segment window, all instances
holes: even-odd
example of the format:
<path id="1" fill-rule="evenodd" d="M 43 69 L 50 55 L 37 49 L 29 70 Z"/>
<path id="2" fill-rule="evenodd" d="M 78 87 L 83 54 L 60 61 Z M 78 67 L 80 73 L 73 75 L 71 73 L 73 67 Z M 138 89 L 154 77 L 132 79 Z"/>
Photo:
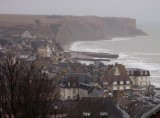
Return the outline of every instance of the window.
<path id="1" fill-rule="evenodd" d="M 113 86 L 113 90 L 118 90 L 118 87 L 117 86 Z"/>
<path id="2" fill-rule="evenodd" d="M 120 81 L 120 84 L 124 84 L 124 82 L 122 81 Z"/>
<path id="3" fill-rule="evenodd" d="M 83 112 L 83 116 L 91 116 L 91 113 L 89 112 Z"/>
<path id="4" fill-rule="evenodd" d="M 130 75 L 130 71 L 127 71 L 127 75 Z"/>
<path id="5" fill-rule="evenodd" d="M 147 73 L 149 72 L 145 71 L 145 75 L 149 74 Z"/>
<path id="6" fill-rule="evenodd" d="M 103 85 L 107 85 L 109 83 L 107 82 L 103 82 Z"/>
<path id="7" fill-rule="evenodd" d="M 130 84 L 130 81 L 126 81 L 126 84 Z"/>
<path id="8" fill-rule="evenodd" d="M 117 84 L 116 80 L 114 83 L 113 81 L 113 85 L 117 85 Z"/>
<path id="9" fill-rule="evenodd" d="M 140 74 L 143 75 L 143 71 L 141 71 Z"/>
<path id="10" fill-rule="evenodd" d="M 127 84 L 126 89 L 130 89 L 130 86 L 128 85 Z"/>
<path id="11" fill-rule="evenodd" d="M 68 82 L 68 86 L 70 86 L 70 82 Z"/>
<path id="12" fill-rule="evenodd" d="M 124 90 L 124 88 L 125 87 L 121 86 L 120 85 L 119 90 Z"/>

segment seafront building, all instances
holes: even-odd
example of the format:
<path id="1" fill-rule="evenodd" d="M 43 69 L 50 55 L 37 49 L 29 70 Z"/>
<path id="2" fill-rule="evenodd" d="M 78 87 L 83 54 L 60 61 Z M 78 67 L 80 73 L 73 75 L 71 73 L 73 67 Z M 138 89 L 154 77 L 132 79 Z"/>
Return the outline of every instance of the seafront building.
<path id="1" fill-rule="evenodd" d="M 149 86 L 150 84 L 150 72 L 147 70 L 140 69 L 136 68 L 128 68 L 127 71 L 128 76 L 130 76 L 131 81 L 132 81 L 134 86 Z"/>
<path id="2" fill-rule="evenodd" d="M 94 117 L 106 115 L 107 116 L 117 116 L 123 117 L 123 115 L 129 116 L 124 112 L 127 111 L 129 115 L 131 111 L 126 108 L 133 109 L 134 113 L 137 109 L 134 110 L 134 106 L 131 106 L 134 104 L 133 100 L 141 107 L 142 103 L 139 99 L 140 98 L 151 95 L 154 96 L 154 89 L 150 85 L 150 73 L 148 70 L 144 70 L 135 68 L 127 68 L 123 65 L 118 63 L 107 65 L 99 61 L 95 61 L 94 63 L 89 65 L 78 63 L 79 62 L 71 57 L 75 52 L 71 54 L 71 52 L 66 52 L 58 50 L 54 42 L 46 38 L 41 38 L 35 37 L 37 38 L 32 37 L 30 33 L 25 31 L 19 41 L 11 41 L 5 42 L 0 43 L 0 59 L 6 58 L 9 53 L 15 58 L 19 58 L 21 60 L 25 61 L 29 64 L 33 63 L 38 67 L 42 67 L 42 72 L 46 74 L 49 79 L 57 79 L 55 80 L 59 94 L 59 101 L 56 103 L 60 110 L 62 110 L 59 115 L 64 115 L 68 114 L 72 116 L 76 115 L 72 113 L 71 115 L 69 111 L 65 111 L 60 107 L 64 104 L 71 105 L 66 107 L 66 108 L 78 113 L 77 110 L 86 108 L 90 109 L 92 108 L 87 106 L 87 103 L 92 104 L 95 102 L 98 103 L 96 107 L 98 107 L 96 113 L 92 112 L 94 111 L 89 112 L 86 110 L 81 111 L 79 115 L 89 115 Z M 104 106 L 105 110 L 100 106 L 104 104 L 107 106 Z M 116 110 L 116 114 L 113 113 L 112 110 Z M 122 112 L 121 116 L 119 114 L 120 110 Z M 113 108 L 108 108 L 107 105 L 108 105 Z M 84 104 L 82 107 L 80 103 Z M 139 98 L 131 99 L 136 97 L 138 97 Z M 70 109 L 73 107 L 74 109 Z"/>

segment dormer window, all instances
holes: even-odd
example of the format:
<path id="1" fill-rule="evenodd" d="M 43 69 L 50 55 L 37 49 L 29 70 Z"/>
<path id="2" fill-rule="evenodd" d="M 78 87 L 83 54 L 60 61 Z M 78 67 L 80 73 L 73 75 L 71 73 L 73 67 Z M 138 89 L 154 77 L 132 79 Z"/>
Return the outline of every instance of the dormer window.
<path id="1" fill-rule="evenodd" d="M 113 81 L 113 85 L 117 85 L 117 84 L 116 80 L 114 83 Z"/>
<path id="2" fill-rule="evenodd" d="M 127 71 L 127 75 L 130 75 L 130 71 Z"/>
<path id="3" fill-rule="evenodd" d="M 126 84 L 130 84 L 130 81 L 126 81 Z"/>
<path id="4" fill-rule="evenodd" d="M 68 86 L 70 86 L 70 82 L 68 82 Z"/>
<path id="5" fill-rule="evenodd" d="M 103 85 L 108 85 L 108 82 L 103 82 Z"/>
<path id="6" fill-rule="evenodd" d="M 147 73 L 149 72 L 145 71 L 145 75 L 149 74 Z"/>
<path id="7" fill-rule="evenodd" d="M 83 112 L 83 116 L 89 117 L 90 115 L 91 117 L 91 113 L 89 112 Z"/>
<path id="8" fill-rule="evenodd" d="M 120 81 L 120 84 L 124 84 L 124 82 L 122 81 Z"/>
<path id="9" fill-rule="evenodd" d="M 103 117 L 108 117 L 108 112 L 100 112 L 100 116 Z"/>
<path id="10" fill-rule="evenodd" d="M 131 75 L 134 75 L 134 71 L 131 71 Z"/>

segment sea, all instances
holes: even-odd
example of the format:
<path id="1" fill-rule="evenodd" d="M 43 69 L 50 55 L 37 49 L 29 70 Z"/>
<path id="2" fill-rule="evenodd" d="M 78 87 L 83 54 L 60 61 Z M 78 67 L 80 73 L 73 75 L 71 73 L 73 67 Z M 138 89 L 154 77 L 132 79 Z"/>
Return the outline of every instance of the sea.
<path id="1" fill-rule="evenodd" d="M 103 39 L 95 41 L 82 41 L 74 42 L 72 45 L 71 44 L 69 49 L 73 51 L 89 52 L 106 53 L 112 53 L 119 54 L 119 58 L 115 59 L 111 59 L 111 61 L 106 61 L 102 63 L 107 64 L 114 64 L 117 62 L 125 65 L 127 69 L 128 68 L 136 68 L 145 69 L 150 71 L 150 75 L 151 84 L 155 86 L 156 88 L 160 88 L 160 27 L 155 26 L 155 27 L 147 25 L 148 26 L 143 25 L 139 25 L 140 28 L 148 34 L 147 36 L 123 37 L 121 37 L 113 38 L 109 40 Z M 94 62 L 81 61 L 81 63 L 85 63 L 87 64 L 92 63 Z"/>

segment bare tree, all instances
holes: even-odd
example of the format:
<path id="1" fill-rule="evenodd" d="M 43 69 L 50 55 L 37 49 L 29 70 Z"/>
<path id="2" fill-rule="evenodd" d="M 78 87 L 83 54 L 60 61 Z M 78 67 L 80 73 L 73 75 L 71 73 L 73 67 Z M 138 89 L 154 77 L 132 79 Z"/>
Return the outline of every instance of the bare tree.
<path id="1" fill-rule="evenodd" d="M 3 117 L 14 118 L 45 118 L 49 115 L 50 111 L 51 103 L 56 96 L 57 94 L 55 82 L 54 83 L 53 79 L 48 79 L 46 74 L 42 74 L 41 68 L 38 68 L 33 65 L 34 64 L 28 65 L 24 62 L 20 61 L 17 59 L 13 59 L 9 58 L 9 59 L 2 60 L 0 66 L 0 104 L 1 110 Z"/>

